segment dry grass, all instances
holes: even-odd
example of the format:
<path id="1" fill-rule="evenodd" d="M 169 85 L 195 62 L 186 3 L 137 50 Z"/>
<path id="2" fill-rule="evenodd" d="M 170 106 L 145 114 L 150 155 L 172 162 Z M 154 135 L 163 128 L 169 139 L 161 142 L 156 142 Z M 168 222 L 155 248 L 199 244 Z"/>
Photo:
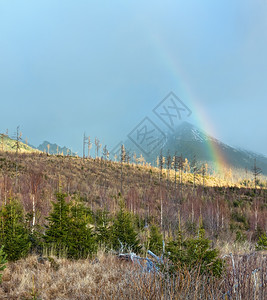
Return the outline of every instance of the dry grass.
<path id="1" fill-rule="evenodd" d="M 132 271 L 129 265 L 114 263 L 115 258 L 110 256 L 104 257 L 98 262 L 86 260 L 74 261 L 70 261 L 63 259 L 55 259 L 50 262 L 46 260 L 44 264 L 38 262 L 36 256 L 31 256 L 26 259 L 14 263 L 10 263 L 4 273 L 1 286 L 0 299 L 33 299 L 33 294 L 38 299 L 91 299 L 98 298 L 98 295 L 104 294 L 108 299 L 113 297 L 114 287 L 118 287 L 123 290 L 127 282 L 127 275 Z"/>
<path id="2" fill-rule="evenodd" d="M 176 278 L 146 273 L 142 273 L 138 267 L 129 262 L 123 262 L 111 255 L 99 255 L 97 260 L 90 260 L 71 261 L 63 259 L 56 259 L 43 263 L 39 263 L 36 256 L 31 256 L 24 260 L 9 264 L 3 275 L 3 281 L 0 287 L 0 299 L 40 299 L 44 300 L 53 299 L 138 299 L 223 299 L 223 295 L 228 291 L 232 299 L 266 299 L 267 291 L 266 257 L 258 255 L 251 256 L 235 257 L 235 271 L 232 267 L 231 259 L 227 260 L 230 264 L 222 279 L 214 279 L 200 275 L 197 268 L 190 272 L 186 271 L 178 273 Z M 260 268 L 255 277 L 251 272 L 256 268 Z M 255 278 L 257 278 L 257 283 L 255 286 Z"/>

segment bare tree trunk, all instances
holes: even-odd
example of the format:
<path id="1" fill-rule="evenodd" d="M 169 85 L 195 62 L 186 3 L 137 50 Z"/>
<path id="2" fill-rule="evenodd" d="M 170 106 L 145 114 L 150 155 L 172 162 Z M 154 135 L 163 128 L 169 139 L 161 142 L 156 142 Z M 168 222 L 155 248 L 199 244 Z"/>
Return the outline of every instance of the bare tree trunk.
<path id="1" fill-rule="evenodd" d="M 217 200 L 217 211 L 216 215 L 217 221 L 216 228 L 217 226 L 216 230 L 218 230 L 220 225 L 219 223 L 220 219 L 219 221 L 220 218 L 219 205 Z"/>
<path id="2" fill-rule="evenodd" d="M 163 204 L 162 197 L 161 195 L 160 202 L 161 208 L 160 215 L 160 219 L 161 229 L 162 231 L 163 223 Z"/>
<path id="3" fill-rule="evenodd" d="M 193 201 L 192 204 L 191 216 L 192 220 L 191 218 L 192 225 L 194 221 L 194 212 Z"/>
<path id="4" fill-rule="evenodd" d="M 32 225 L 32 232 L 34 231 L 34 227 L 36 222 L 36 216 L 35 201 L 35 196 L 36 195 L 32 194 L 32 210 L 33 214 Z"/>
<path id="5" fill-rule="evenodd" d="M 4 199 L 5 207 L 7 204 L 7 179 L 5 175 L 4 177 Z"/>
<path id="6" fill-rule="evenodd" d="M 257 203 L 255 203 L 255 227 L 254 225 L 255 232 L 257 230 L 258 224 L 258 210 Z"/>

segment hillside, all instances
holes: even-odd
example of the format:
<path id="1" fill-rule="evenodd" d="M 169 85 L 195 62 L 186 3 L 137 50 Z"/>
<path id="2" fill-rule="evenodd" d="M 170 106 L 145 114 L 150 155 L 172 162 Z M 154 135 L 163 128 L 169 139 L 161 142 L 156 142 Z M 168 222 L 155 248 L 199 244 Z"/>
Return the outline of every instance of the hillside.
<path id="1" fill-rule="evenodd" d="M 69 196 L 80 195 L 85 203 L 94 211 L 106 208 L 111 214 L 117 211 L 121 194 L 127 207 L 132 213 L 137 214 L 140 218 L 148 221 L 152 216 L 157 223 L 161 223 L 167 231 L 177 229 L 177 214 L 179 210 L 182 223 L 186 226 L 189 217 L 192 222 L 197 222 L 201 214 L 207 227 L 207 231 L 212 235 L 216 232 L 220 235 L 234 235 L 236 230 L 241 230 L 251 238 L 257 222 L 261 228 L 265 228 L 266 224 L 267 209 L 265 204 L 267 195 L 265 182 L 262 182 L 255 195 L 252 180 L 249 186 L 235 185 L 229 182 L 210 176 L 203 176 L 196 173 L 195 184 L 193 174 L 184 172 L 175 175 L 174 171 L 163 170 L 161 176 L 158 168 L 133 164 L 124 164 L 96 159 L 83 159 L 78 157 L 49 155 L 42 153 L 22 153 L 17 156 L 12 152 L 0 154 L 0 174 L 1 201 L 6 202 L 11 196 L 21 200 L 26 211 L 31 213 L 32 207 L 31 201 L 32 187 L 36 193 L 38 213 L 38 221 L 42 225 L 51 208 L 51 203 L 55 198 L 55 191 L 61 191 Z M 255 219 L 255 203 L 257 199 L 257 207 L 262 203 L 262 207 L 257 214 L 257 219 Z M 162 209 L 163 220 L 160 219 Z"/>
<path id="2" fill-rule="evenodd" d="M 19 152 L 38 152 L 38 150 L 37 150 L 23 142 L 19 141 L 17 146 L 17 142 L 15 139 L 11 139 L 11 138 L 4 134 L 1 134 L 0 137 L 0 151 L 3 151 L 14 152 L 18 149 Z"/>
<path id="3" fill-rule="evenodd" d="M 267 214 L 267 183 L 262 181 L 254 190 L 252 182 L 245 186 L 205 175 L 196 174 L 195 183 L 193 174 L 183 171 L 175 175 L 174 171 L 162 170 L 146 165 L 114 162 L 100 159 L 83 159 L 78 157 L 49 155 L 44 153 L 28 153 L 0 152 L 0 207 L 1 231 L 0 238 L 5 239 L 5 233 L 11 234 L 11 245 L 17 245 L 20 236 L 15 236 L 9 229 L 8 210 L 14 222 L 18 220 L 27 230 L 31 242 L 24 259 L 9 263 L 3 275 L 3 281 L 0 287 L 0 297 L 9 294 L 8 299 L 29 299 L 34 296 L 45 299 L 87 299 L 88 294 L 107 299 L 136 299 L 142 294 L 147 300 L 147 286 L 153 287 L 154 295 L 166 295 L 166 300 L 171 295 L 183 295 L 189 299 L 196 298 L 196 282 L 201 289 L 202 298 L 206 300 L 213 290 L 214 299 L 220 298 L 222 294 L 231 289 L 235 283 L 233 275 L 237 269 L 238 280 L 243 283 L 244 278 L 248 278 L 243 294 L 253 290 L 253 282 L 246 274 L 253 274 L 255 268 L 259 268 L 258 276 L 264 279 L 266 260 L 261 254 L 251 256 L 243 254 L 253 252 L 260 235 L 267 230 L 266 224 Z M 127 230 L 116 225 L 119 220 L 121 226 L 129 224 L 140 245 L 140 252 L 145 256 L 145 249 L 153 245 L 148 243 L 152 235 L 152 229 L 156 227 L 159 231 L 158 235 L 164 238 L 167 247 L 179 238 L 201 242 L 200 248 L 204 240 L 199 235 L 204 229 L 210 247 L 220 249 L 220 256 L 234 252 L 235 270 L 231 264 L 231 257 L 226 259 L 227 267 L 222 278 L 215 279 L 216 286 L 211 288 L 211 277 L 199 274 L 198 265 L 190 270 L 185 269 L 186 277 L 181 277 L 189 284 L 181 289 L 175 291 L 169 283 L 175 278 L 181 279 L 180 275 L 166 280 L 165 273 L 162 279 L 147 272 L 141 272 L 137 264 L 125 261 L 118 261 L 113 248 L 115 239 L 110 247 L 115 227 L 122 236 Z M 65 252 L 57 254 L 53 241 L 49 244 L 51 248 L 43 248 L 44 236 L 47 232 L 48 225 L 58 224 L 60 229 L 54 231 L 61 244 L 61 217 L 68 207 L 71 215 L 68 219 L 74 226 L 64 226 L 63 237 L 69 241 L 70 237 L 75 241 L 74 246 L 93 245 L 96 238 L 98 251 L 93 258 L 80 256 L 67 260 Z M 19 204 L 22 207 L 19 220 L 13 210 Z M 14 246 L 9 253 L 21 253 L 20 248 Z M 79 227 L 86 228 L 88 234 L 84 236 Z M 51 220 L 52 212 L 57 212 L 55 222 Z M 85 244 L 83 237 L 93 238 Z M 64 234 L 66 230 L 72 232 L 72 236 Z M 118 297 L 117 285 L 122 286 Z M 175 287 L 182 286 L 173 281 Z M 74 249 L 65 247 L 64 251 Z M 64 202 L 58 201 L 64 196 Z M 162 252 L 162 241 L 159 247 Z M 99 285 L 103 287 L 99 293 Z"/>

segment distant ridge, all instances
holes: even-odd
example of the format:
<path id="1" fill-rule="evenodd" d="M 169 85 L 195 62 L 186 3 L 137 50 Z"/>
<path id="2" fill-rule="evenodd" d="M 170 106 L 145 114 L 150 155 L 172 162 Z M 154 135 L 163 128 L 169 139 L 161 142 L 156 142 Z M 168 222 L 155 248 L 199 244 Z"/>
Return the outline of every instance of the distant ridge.
<path id="1" fill-rule="evenodd" d="M 45 141 L 37 147 L 37 149 L 43 152 L 45 152 L 50 154 L 61 155 L 69 155 L 73 154 L 71 150 L 65 146 L 63 147 L 60 146 L 55 143 L 51 143 L 47 141 Z"/>

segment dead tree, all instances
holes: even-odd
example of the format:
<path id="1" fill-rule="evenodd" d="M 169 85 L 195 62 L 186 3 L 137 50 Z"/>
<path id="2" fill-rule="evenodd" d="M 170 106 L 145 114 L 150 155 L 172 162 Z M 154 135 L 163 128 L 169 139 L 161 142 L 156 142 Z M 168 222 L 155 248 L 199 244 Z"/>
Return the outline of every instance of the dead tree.
<path id="1" fill-rule="evenodd" d="M 37 194 L 39 190 L 42 179 L 42 175 L 41 173 L 31 172 L 30 175 L 30 185 L 31 189 L 32 207 L 32 231 L 33 233 L 36 222 L 36 208 Z"/>
<path id="2" fill-rule="evenodd" d="M 19 130 L 20 126 L 17 126 L 17 127 L 15 135 L 15 145 L 12 147 L 15 148 L 16 152 L 16 156 L 17 155 L 19 151 L 21 146 L 22 134 Z"/>
<path id="3" fill-rule="evenodd" d="M 83 160 L 85 157 L 85 151 L 87 140 L 87 138 L 84 132 L 83 139 Z"/>
<path id="4" fill-rule="evenodd" d="M 169 189 L 170 173 L 172 163 L 172 159 L 170 154 L 169 151 L 168 149 L 167 160 L 166 158 L 167 173 L 167 191 L 169 195 Z"/>
<path id="5" fill-rule="evenodd" d="M 255 194 L 257 189 L 258 178 L 259 176 L 262 172 L 261 168 L 257 167 L 256 157 L 254 160 L 254 164 L 252 168 L 252 171 L 254 179 L 254 182 Z"/>
<path id="6" fill-rule="evenodd" d="M 180 197 L 182 197 L 182 193 L 183 177 L 184 161 L 182 154 L 180 154 L 182 155 L 178 157 L 178 161 L 179 177 L 180 193 Z"/>
<path id="7" fill-rule="evenodd" d="M 160 192 L 160 221 L 161 231 L 163 228 L 163 207 L 162 190 L 162 177 L 163 165 L 164 161 L 163 163 L 163 158 L 162 149 L 160 152 L 159 159 L 160 175 L 160 186 L 159 184 Z"/>
<path id="8" fill-rule="evenodd" d="M 193 160 L 191 164 L 191 168 L 193 175 L 193 188 L 195 194 L 195 189 L 196 175 L 197 175 L 199 171 L 199 167 L 197 166 L 197 162 L 195 154 Z"/>
<path id="9" fill-rule="evenodd" d="M 103 148 L 103 156 L 104 160 L 108 160 L 107 159 L 108 152 L 106 144 Z"/>
<path id="10" fill-rule="evenodd" d="M 100 144 L 100 142 L 98 138 L 96 136 L 95 141 L 95 158 L 97 158 L 99 154 Z"/>
<path id="11" fill-rule="evenodd" d="M 131 154 L 130 151 L 126 150 L 125 156 L 125 160 L 126 164 L 130 165 Z M 127 186 L 129 186 L 129 168 L 127 168 L 127 174 L 126 172 L 127 176 Z"/>
<path id="12" fill-rule="evenodd" d="M 90 151 L 92 147 L 92 143 L 90 139 L 90 136 L 88 136 L 88 142 L 87 140 L 88 150 L 88 158 L 90 158 Z"/>
<path id="13" fill-rule="evenodd" d="M 15 145 L 12 147 L 16 149 L 16 159 L 15 164 L 16 172 L 15 183 L 15 187 L 17 187 L 18 171 L 18 153 L 20 149 L 22 137 L 22 133 L 19 130 L 20 126 L 17 126 L 16 132 L 15 135 Z"/>
<path id="14" fill-rule="evenodd" d="M 123 163 L 125 162 L 126 158 L 126 153 L 124 145 L 121 145 L 120 161 L 121 163 L 121 187 L 120 191 L 121 189 L 121 193 L 122 195 L 122 191 L 123 175 Z"/>
<path id="15" fill-rule="evenodd" d="M 206 163 L 203 163 L 200 170 L 202 178 L 203 191 L 204 193 L 205 187 L 205 178 L 207 174 L 207 170 L 208 168 Z"/>
<path id="16" fill-rule="evenodd" d="M 178 159 L 177 152 L 175 152 L 174 159 L 174 164 L 175 178 L 174 177 L 175 183 L 174 181 L 175 185 L 175 201 L 177 198 L 177 177 L 178 165 L 179 161 Z"/>
<path id="17" fill-rule="evenodd" d="M 161 183 L 162 178 L 163 164 L 163 157 L 162 150 L 160 152 L 159 159 L 159 163 L 160 175 L 159 173 L 160 177 L 159 175 L 160 183 Z"/>
<path id="18" fill-rule="evenodd" d="M 104 164 L 104 186 L 106 189 L 106 168 L 108 156 L 108 152 L 106 144 L 103 148 L 103 152 Z"/>

